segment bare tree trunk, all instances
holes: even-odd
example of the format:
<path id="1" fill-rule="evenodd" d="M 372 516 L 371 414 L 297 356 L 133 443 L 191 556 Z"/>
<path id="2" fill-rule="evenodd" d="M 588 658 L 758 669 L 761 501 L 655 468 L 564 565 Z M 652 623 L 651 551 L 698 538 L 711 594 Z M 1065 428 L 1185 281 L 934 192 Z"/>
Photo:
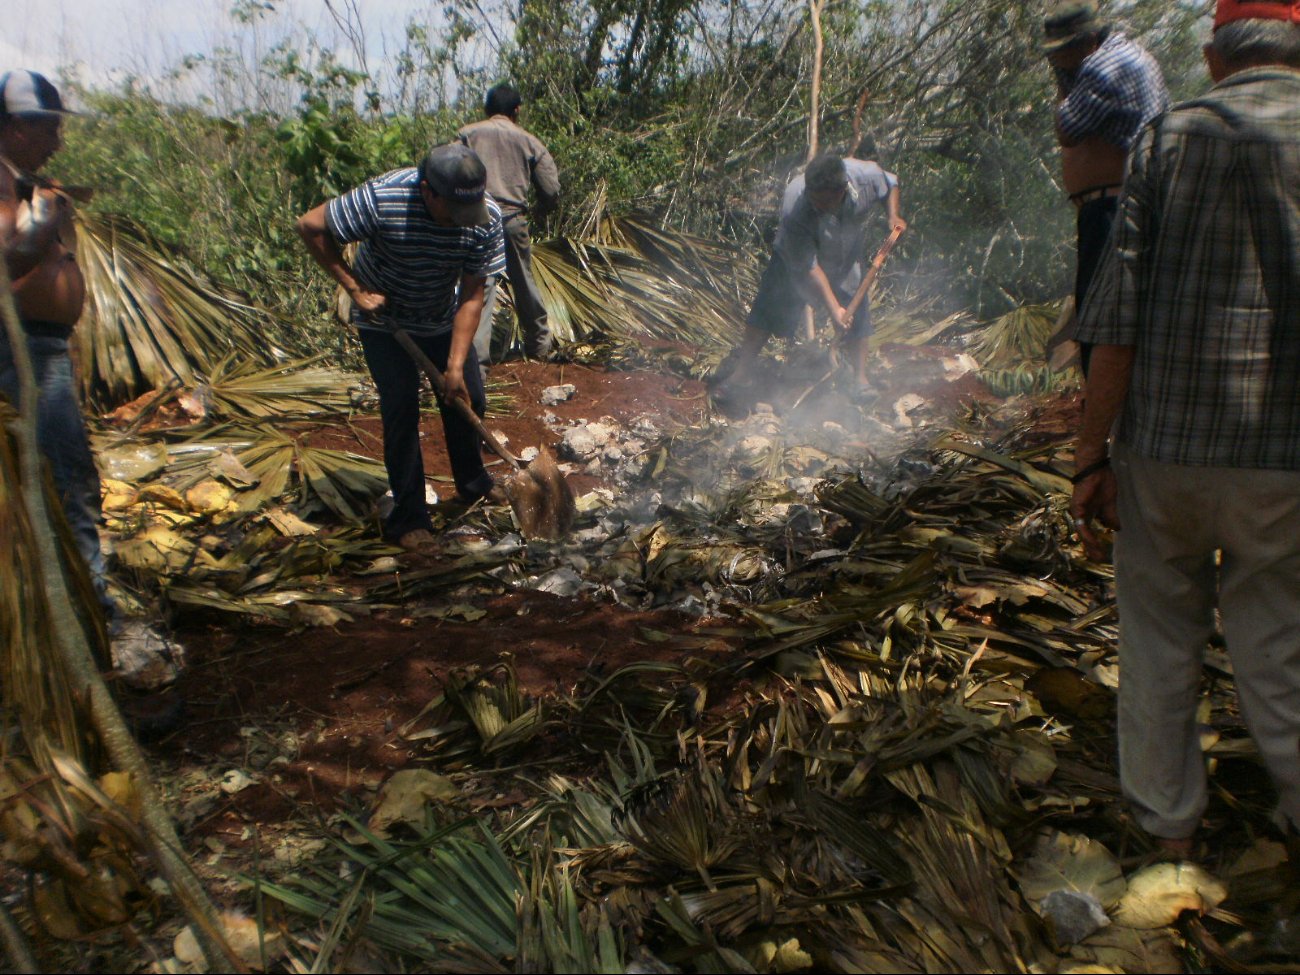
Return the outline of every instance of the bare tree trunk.
<path id="1" fill-rule="evenodd" d="M 824 44 L 821 22 L 821 13 L 825 0 L 807 0 L 814 40 L 814 44 L 809 121 L 807 161 L 811 161 L 818 153 L 821 81 Z"/>
<path id="2" fill-rule="evenodd" d="M 176 895 L 194 927 L 197 940 L 212 970 L 249 971 L 226 942 L 209 899 L 187 861 L 147 764 L 101 676 L 75 610 L 57 550 L 43 486 L 36 420 L 38 392 L 26 339 L 13 298 L 7 266 L 0 259 L 0 317 L 7 336 L 19 380 L 18 448 L 21 466 L 22 492 L 40 562 L 49 569 L 43 578 L 55 646 L 71 683 L 88 697 L 93 725 L 115 767 L 133 776 L 141 797 L 141 821 L 154 863 Z"/>
<path id="3" fill-rule="evenodd" d="M 865 87 L 859 95 L 855 107 L 852 124 L 852 140 L 849 148 L 850 154 L 856 154 L 858 144 L 861 138 L 862 118 L 863 113 L 870 96 L 869 90 Z"/>

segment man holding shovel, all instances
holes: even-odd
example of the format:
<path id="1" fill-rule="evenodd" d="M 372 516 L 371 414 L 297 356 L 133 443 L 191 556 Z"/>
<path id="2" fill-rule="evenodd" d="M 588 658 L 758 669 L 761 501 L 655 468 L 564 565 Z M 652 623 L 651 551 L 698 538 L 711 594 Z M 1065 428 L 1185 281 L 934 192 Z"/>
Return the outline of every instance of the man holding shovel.
<path id="1" fill-rule="evenodd" d="M 763 275 L 749 315 L 743 340 L 733 353 L 734 369 L 719 392 L 722 398 L 740 397 L 740 391 L 754 381 L 753 371 L 762 348 L 772 336 L 787 338 L 796 333 L 806 303 L 823 304 L 836 328 L 847 335 L 859 394 L 866 386 L 867 339 L 871 329 L 869 302 L 860 301 L 851 319 L 846 310 L 862 281 L 868 219 L 876 203 L 885 203 L 891 230 L 900 233 L 908 226 L 899 214 L 899 180 L 875 163 L 827 153 L 814 159 L 803 174 L 791 182 L 784 195 L 781 219 L 771 259 Z"/>
<path id="2" fill-rule="evenodd" d="M 297 229 L 313 258 L 344 288 L 352 302 L 352 323 L 357 326 L 368 366 L 379 393 L 384 442 L 384 459 L 395 504 L 384 525 L 384 536 L 407 550 L 427 554 L 433 550 L 432 524 L 425 503 L 425 476 L 419 436 L 420 367 L 398 340 L 399 329 L 443 372 L 445 386 L 440 398 L 442 423 L 457 492 L 462 501 L 505 500 L 482 462 L 480 435 L 469 419 L 451 406 L 454 399 L 466 400 L 480 418 L 486 410 L 486 396 L 473 342 L 484 300 L 484 279 L 505 269 L 501 213 L 486 192 L 486 170 L 478 156 L 466 146 L 455 144 L 433 148 L 418 166 L 391 171 L 309 211 L 298 220 Z M 351 268 L 342 254 L 343 244 L 359 244 Z"/>

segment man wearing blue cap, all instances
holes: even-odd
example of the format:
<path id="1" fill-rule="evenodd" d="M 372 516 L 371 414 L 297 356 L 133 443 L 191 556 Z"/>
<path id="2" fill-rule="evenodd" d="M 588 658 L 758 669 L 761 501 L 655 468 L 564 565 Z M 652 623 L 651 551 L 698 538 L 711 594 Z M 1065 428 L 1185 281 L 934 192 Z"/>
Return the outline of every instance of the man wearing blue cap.
<path id="1" fill-rule="evenodd" d="M 73 330 L 81 315 L 86 287 L 72 247 L 72 209 L 66 196 L 47 186 L 35 175 L 61 147 L 61 122 L 67 112 L 55 87 L 41 75 L 31 71 L 11 71 L 0 77 L 0 238 L 16 305 L 28 344 L 39 392 L 37 424 L 41 449 L 47 459 L 79 552 L 87 562 L 102 602 L 111 609 L 106 593 L 104 559 L 99 541 L 100 485 L 74 382 L 69 346 Z M 0 332 L 0 391 L 17 405 L 19 380 L 6 336 Z"/>
<path id="2" fill-rule="evenodd" d="M 428 553 L 435 548 L 425 499 L 425 476 L 419 436 L 420 371 L 392 334 L 394 328 L 404 329 L 445 375 L 445 396 L 465 398 L 480 417 L 486 412 L 486 395 L 473 342 L 483 304 L 485 278 L 503 273 L 505 262 L 501 212 L 486 191 L 486 169 L 476 153 L 461 144 L 433 148 L 418 166 L 391 171 L 311 210 L 298 220 L 298 230 L 313 258 L 342 286 L 352 303 L 351 321 L 358 329 L 365 357 L 379 393 L 386 467 L 395 505 L 384 525 L 384 536 L 409 551 Z M 479 434 L 455 409 L 442 408 L 441 417 L 457 493 L 463 501 L 502 498 L 483 464 Z M 351 267 L 341 250 L 348 243 L 359 244 Z"/>
<path id="3" fill-rule="evenodd" d="M 75 258 L 72 208 L 67 194 L 36 175 L 61 147 L 62 119 L 68 113 L 56 88 L 39 73 L 19 70 L 0 76 L 0 240 L 37 387 L 37 437 L 61 500 L 62 509 L 108 620 L 114 664 L 123 683 L 132 689 L 156 691 L 175 677 L 183 663 L 182 648 L 144 620 L 127 618 L 109 595 L 105 562 L 98 531 L 101 513 L 100 483 L 77 393 L 70 351 L 73 330 L 82 314 L 86 284 Z M 18 406 L 21 385 L 6 333 L 0 329 L 0 392 Z M 173 701 L 170 713 L 136 717 L 137 730 L 158 732 L 170 726 L 180 715 L 180 701 Z"/>

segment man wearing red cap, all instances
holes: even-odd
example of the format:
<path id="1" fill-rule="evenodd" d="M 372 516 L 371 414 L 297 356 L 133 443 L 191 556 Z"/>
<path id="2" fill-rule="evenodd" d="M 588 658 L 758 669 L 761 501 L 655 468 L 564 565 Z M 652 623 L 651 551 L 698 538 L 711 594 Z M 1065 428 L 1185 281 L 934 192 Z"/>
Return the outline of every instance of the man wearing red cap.
<path id="1" fill-rule="evenodd" d="M 1181 104 L 1143 130 L 1132 151 L 1115 230 L 1076 330 L 1076 339 L 1094 343 L 1071 507 L 1080 536 L 1093 559 L 1103 555 L 1094 522 L 1113 528 L 1120 628 L 1119 748 L 1121 784 L 1139 823 L 1169 851 L 1187 853 L 1207 803 L 1206 771 L 1196 721 L 1204 651 L 1215 630 L 1216 608 L 1233 665 L 1241 712 L 1278 789 L 1280 817 L 1293 839 L 1300 824 L 1300 1 L 1220 2 L 1206 58 L 1215 85 L 1203 97 Z"/>

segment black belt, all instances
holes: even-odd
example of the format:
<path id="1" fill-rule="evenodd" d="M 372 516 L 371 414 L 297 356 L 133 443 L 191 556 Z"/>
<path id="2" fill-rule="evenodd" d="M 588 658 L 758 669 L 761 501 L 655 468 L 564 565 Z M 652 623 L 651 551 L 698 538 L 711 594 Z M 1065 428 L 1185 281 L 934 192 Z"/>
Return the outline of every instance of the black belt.
<path id="1" fill-rule="evenodd" d="M 29 337 L 44 337 L 69 339 L 75 326 L 55 322 L 40 320 L 23 320 L 22 325 L 24 330 Z"/>
<path id="2" fill-rule="evenodd" d="M 1080 207 L 1086 203 L 1105 198 L 1118 197 L 1122 191 L 1122 185 L 1117 184 L 1090 188 L 1074 194 L 1070 195 L 1069 199 L 1076 207 Z"/>

